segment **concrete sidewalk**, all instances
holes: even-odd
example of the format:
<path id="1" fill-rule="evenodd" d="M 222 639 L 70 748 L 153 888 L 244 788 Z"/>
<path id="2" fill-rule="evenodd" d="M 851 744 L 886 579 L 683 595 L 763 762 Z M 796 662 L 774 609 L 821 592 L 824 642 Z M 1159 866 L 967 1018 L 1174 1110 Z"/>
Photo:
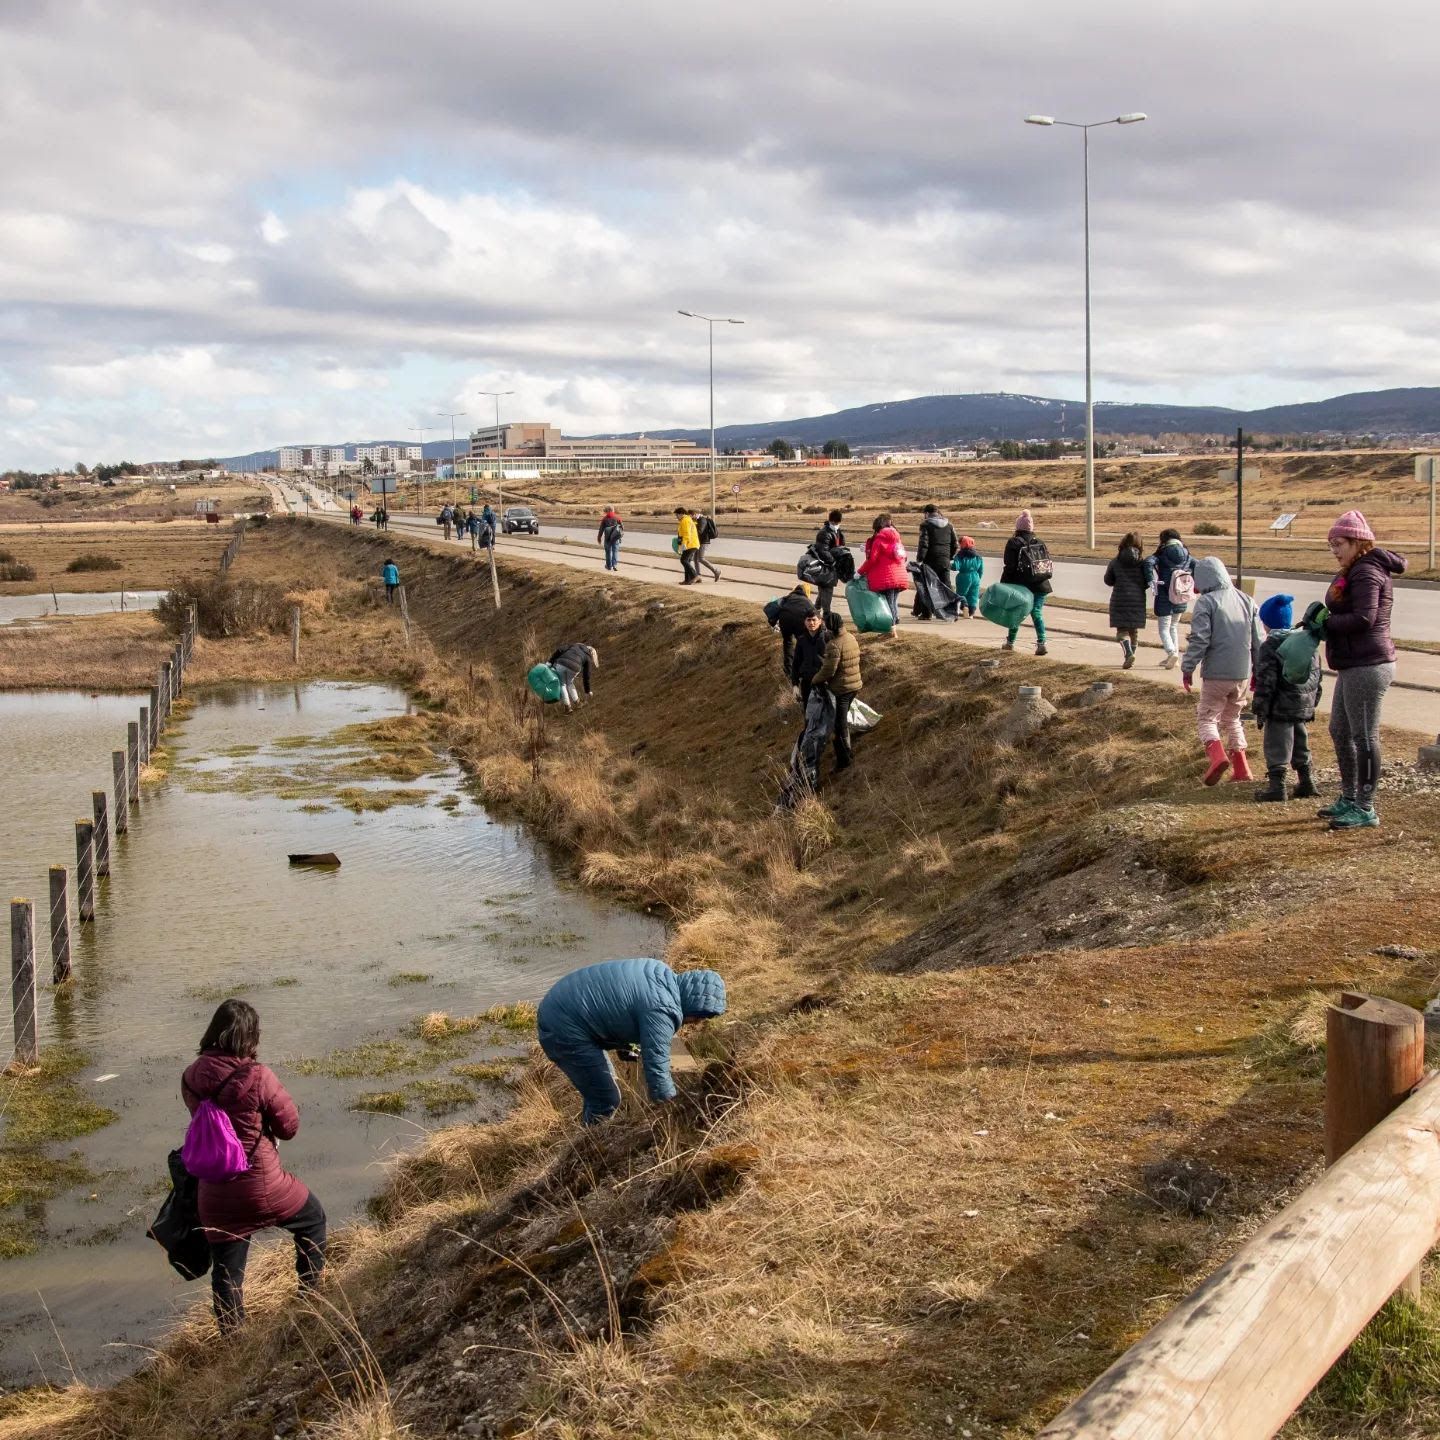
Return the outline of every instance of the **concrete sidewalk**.
<path id="1" fill-rule="evenodd" d="M 1081 664 L 1114 671 L 1117 680 L 1132 680 L 1179 689 L 1179 671 L 1159 670 L 1160 647 L 1146 646 L 1132 671 L 1121 670 L 1119 648 L 1100 613 L 1047 607 L 1048 657 L 1035 661 L 1039 683 L 1047 663 Z M 502 539 L 496 552 L 603 574 L 603 552 L 597 543 L 573 543 L 543 534 L 539 538 L 519 535 Z M 1430 744 L 1440 733 L 1440 694 L 1395 686 L 1385 700 L 1386 730 L 1403 731 Z M 794 587 L 794 577 L 733 562 L 722 563 L 712 548 L 723 577 L 718 583 L 706 578 L 703 589 L 760 605 Z M 977 649 L 998 650 L 1006 636 L 1000 628 L 979 618 L 952 623 L 918 622 L 909 616 L 907 593 L 899 634 L 903 637 L 924 634 Z M 664 551 L 622 547 L 620 569 L 612 576 L 617 582 L 638 581 L 674 586 L 678 603 L 695 588 L 681 592 L 679 564 L 666 544 Z M 445 541 L 430 517 L 396 514 L 391 517 L 390 530 L 445 552 L 470 554 L 469 542 Z M 1400 678 L 1440 687 L 1440 657 L 1407 652 L 1401 655 Z M 1027 621 L 1016 644 L 1022 653 L 1033 648 L 1033 633 Z M 1327 713 L 1332 680 L 1327 682 L 1321 714 Z M 836 591 L 836 608 L 846 614 L 842 591 Z M 340 516 L 315 517 L 341 524 Z"/>

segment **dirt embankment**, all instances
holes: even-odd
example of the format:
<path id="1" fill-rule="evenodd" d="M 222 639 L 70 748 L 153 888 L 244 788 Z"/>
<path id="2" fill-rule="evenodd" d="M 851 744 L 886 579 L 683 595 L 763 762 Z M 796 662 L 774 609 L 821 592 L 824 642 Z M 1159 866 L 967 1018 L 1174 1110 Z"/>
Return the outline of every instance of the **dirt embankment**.
<path id="1" fill-rule="evenodd" d="M 1237 1243 L 1259 1216 L 1319 1166 L 1321 1090 L 1310 1027 L 1315 995 L 1348 983 L 1414 1000 L 1433 984 L 1440 920 L 1432 873 L 1440 827 L 1432 794 L 1387 800 L 1384 830 L 1332 837 L 1301 806 L 1255 807 L 1243 788 L 1198 789 L 1188 704 L 1122 679 L 1109 703 L 1081 708 L 1088 672 L 1007 656 L 998 667 L 926 637 L 864 642 L 866 696 L 886 717 L 848 773 L 789 817 L 770 808 L 796 717 L 783 698 L 775 643 L 749 606 L 504 561 L 505 609 L 495 613 L 478 567 L 407 543 L 302 524 L 271 528 L 243 553 L 254 574 L 359 581 L 397 553 L 415 620 L 435 652 L 415 682 L 495 806 L 524 817 L 572 863 L 581 882 L 673 915 L 672 963 L 716 965 L 731 984 L 732 1014 L 703 1033 L 679 1103 L 657 1113 L 635 1102 L 598 1133 L 577 1131 L 574 1098 L 537 1062 L 509 1121 L 445 1132 L 395 1169 L 371 1223 L 342 1237 L 322 1306 L 297 1309 L 280 1255 L 256 1267 L 254 1323 L 236 1346 L 216 1347 L 201 1315 L 147 1368 L 109 1392 L 26 1397 L 0 1409 L 0 1437 L 98 1437 L 207 1436 L 452 1434 L 581 1436 L 1028 1435 Z M 525 666 L 571 639 L 597 646 L 596 700 L 572 717 L 536 710 L 521 687 Z M 1011 745 L 998 737 L 1017 683 L 1037 678 L 1060 712 L 1040 734 Z M 1202 1198 L 1153 1181 L 1191 1158 L 1221 1178 Z M 1354 1416 L 1321 1400 L 1310 1408 L 1307 1435 L 1352 1434 Z M 1434 1427 L 1433 1399 L 1409 1418 Z M 1376 954 L 1398 943 L 1424 959 Z"/>

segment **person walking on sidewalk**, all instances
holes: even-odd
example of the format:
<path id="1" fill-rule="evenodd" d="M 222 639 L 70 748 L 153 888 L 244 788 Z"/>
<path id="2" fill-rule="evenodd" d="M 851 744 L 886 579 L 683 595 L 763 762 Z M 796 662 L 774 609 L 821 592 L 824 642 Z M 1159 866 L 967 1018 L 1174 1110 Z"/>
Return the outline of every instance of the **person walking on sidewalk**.
<path id="1" fill-rule="evenodd" d="M 853 577 L 853 557 L 849 553 L 842 527 L 843 513 L 838 509 L 831 509 L 825 522 L 816 535 L 813 548 L 817 556 L 827 563 L 836 576 L 835 581 L 817 584 L 817 606 L 823 615 L 830 615 L 836 581 L 844 582 Z M 849 575 L 840 573 L 847 560 L 850 571 Z M 841 555 L 845 555 L 845 562 L 840 559 Z"/>
<path id="2" fill-rule="evenodd" d="M 1161 530 L 1157 550 L 1146 561 L 1147 580 L 1155 591 L 1154 607 L 1163 654 L 1160 668 L 1173 669 L 1179 662 L 1178 622 L 1189 607 L 1194 597 L 1194 561 L 1174 528 Z"/>
<path id="3" fill-rule="evenodd" d="M 952 525 L 934 503 L 925 505 L 917 543 L 916 562 L 929 568 L 947 592 L 954 593 L 951 563 L 960 546 Z M 929 611 L 922 600 L 921 589 L 917 586 L 913 615 L 922 618 L 930 618 Z"/>
<path id="4" fill-rule="evenodd" d="M 977 549 L 973 537 L 961 536 L 959 543 L 959 550 L 951 563 L 956 575 L 956 586 L 960 608 L 970 619 L 978 613 L 979 598 L 984 569 L 984 561 Z"/>
<path id="5" fill-rule="evenodd" d="M 699 552 L 700 543 L 697 526 L 693 515 L 683 507 L 676 506 L 674 511 L 677 521 L 677 535 L 679 542 L 679 553 L 684 573 L 684 577 L 681 583 L 687 585 L 699 582 L 697 559 Z"/>
<path id="6" fill-rule="evenodd" d="M 618 556 L 623 534 L 623 522 L 613 506 L 607 506 L 597 531 L 597 542 L 604 546 L 605 570 L 618 571 Z"/>
<path id="7" fill-rule="evenodd" d="M 1140 540 L 1136 532 L 1129 532 L 1121 539 L 1116 556 L 1108 563 L 1103 580 L 1111 589 L 1109 604 L 1109 620 L 1121 644 L 1124 670 L 1132 668 L 1137 655 L 1139 634 L 1145 628 L 1149 582 L 1146 563 L 1142 557 Z"/>
<path id="8" fill-rule="evenodd" d="M 713 518 L 706 512 L 702 511 L 698 516 L 694 516 L 699 543 L 695 563 L 695 573 L 699 580 L 701 568 L 709 570 L 717 583 L 721 579 L 721 572 L 706 557 L 709 545 L 718 537 L 718 529 Z"/>
<path id="9" fill-rule="evenodd" d="M 1001 583 L 1014 585 L 1030 590 L 1033 597 L 1030 618 L 1036 634 L 1036 656 L 1047 655 L 1045 622 L 1043 612 L 1046 597 L 1052 592 L 1053 565 L 1044 542 L 1035 534 L 1031 512 L 1025 508 L 1017 518 L 1014 533 L 1007 542 L 1004 553 Z M 1002 649 L 1014 651 L 1019 624 L 1010 629 Z"/>
<path id="10" fill-rule="evenodd" d="M 300 1180 L 283 1169 L 275 1141 L 291 1141 L 299 1131 L 299 1110 L 273 1071 L 257 1061 L 260 1032 L 259 1015 L 247 1001 L 231 998 L 219 1005 L 200 1041 L 197 1057 L 182 1074 L 181 1097 L 192 1116 L 208 1100 L 226 1117 L 247 1159 L 247 1168 L 227 1180 L 198 1182 L 198 1215 L 211 1251 L 214 1314 L 223 1335 L 237 1329 L 244 1321 L 243 1288 L 251 1236 L 264 1228 L 286 1229 L 294 1238 L 297 1272 L 302 1292 L 316 1289 L 325 1264 L 327 1225 L 324 1207 Z"/>
<path id="11" fill-rule="evenodd" d="M 1255 792 L 1256 802 L 1285 802 L 1289 797 L 1286 787 L 1286 773 L 1293 763 L 1299 782 L 1292 798 L 1313 798 L 1319 793 L 1313 783 L 1307 725 L 1313 721 L 1322 691 L 1322 675 L 1318 652 L 1312 658 L 1309 674 L 1302 685 L 1286 680 L 1280 645 L 1293 634 L 1293 596 L 1283 594 L 1270 597 L 1259 608 L 1259 616 L 1267 634 L 1257 659 L 1253 710 L 1263 737 L 1263 749 L 1267 770 L 1267 785 Z"/>
<path id="12" fill-rule="evenodd" d="M 1197 597 L 1193 610 L 1188 644 L 1182 662 L 1182 684 L 1190 693 L 1197 670 L 1201 676 L 1201 689 L 1197 710 L 1197 731 L 1209 761 L 1202 783 L 1215 786 L 1230 769 L 1232 782 L 1252 780 L 1246 757 L 1246 736 L 1240 719 L 1247 690 L 1252 686 L 1262 638 L 1253 599 L 1234 587 L 1223 562 L 1213 556 L 1200 559 L 1195 570 Z"/>
<path id="13" fill-rule="evenodd" d="M 894 627 L 890 632 L 892 636 L 898 634 L 899 617 L 898 595 L 910 587 L 907 569 L 907 556 L 899 535 L 893 526 L 889 512 L 882 512 L 872 520 L 872 534 L 864 544 L 864 559 L 857 572 L 872 592 L 881 596 L 890 611 Z"/>
<path id="14" fill-rule="evenodd" d="M 1403 555 L 1376 547 L 1374 534 L 1361 511 L 1344 513 L 1328 533 L 1329 548 L 1340 568 L 1326 592 L 1324 630 L 1327 663 L 1338 675 L 1331 706 L 1330 735 L 1336 751 L 1342 786 L 1340 799 L 1319 813 L 1336 829 L 1372 828 L 1380 824 L 1374 802 L 1381 775 L 1380 719 L 1383 700 L 1396 674 L 1396 653 L 1390 630 L 1393 605 L 1393 577 L 1404 573 L 1408 563 Z"/>

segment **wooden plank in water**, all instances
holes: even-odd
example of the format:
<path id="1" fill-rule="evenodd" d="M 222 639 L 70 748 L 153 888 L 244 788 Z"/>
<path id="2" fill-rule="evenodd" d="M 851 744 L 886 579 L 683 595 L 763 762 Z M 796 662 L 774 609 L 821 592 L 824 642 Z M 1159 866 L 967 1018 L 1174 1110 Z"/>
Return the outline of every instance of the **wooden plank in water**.
<path id="1" fill-rule="evenodd" d="M 341 864 L 340 858 L 332 851 L 322 853 L 293 853 L 288 856 L 289 862 L 292 866 L 304 866 L 338 868 Z"/>

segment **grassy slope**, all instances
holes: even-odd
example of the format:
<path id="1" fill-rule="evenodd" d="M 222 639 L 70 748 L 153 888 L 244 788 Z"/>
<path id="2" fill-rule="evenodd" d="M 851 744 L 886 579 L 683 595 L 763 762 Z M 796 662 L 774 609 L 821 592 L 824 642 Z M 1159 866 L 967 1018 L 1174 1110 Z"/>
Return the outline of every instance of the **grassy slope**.
<path id="1" fill-rule="evenodd" d="M 887 717 L 843 782 L 787 820 L 768 805 L 795 720 L 781 705 L 774 642 L 747 606 L 506 562 L 506 608 L 496 616 L 474 566 L 405 544 L 297 525 L 246 545 L 254 574 L 374 571 L 383 549 L 400 549 L 413 613 L 441 657 L 419 679 L 494 804 L 521 814 L 571 858 L 585 882 L 675 915 L 674 963 L 715 963 L 731 982 L 733 1013 L 702 1040 L 715 1065 L 686 1079 L 683 1102 L 657 1116 L 636 1105 L 597 1135 L 576 1133 L 572 1098 L 536 1065 L 509 1122 L 443 1134 L 393 1175 L 376 1226 L 345 1240 L 322 1313 L 287 1308 L 282 1265 L 259 1275 L 255 1326 L 241 1347 L 217 1353 L 197 1319 L 154 1367 L 112 1391 L 23 1402 L 0 1436 L 140 1436 L 163 1414 L 171 1436 L 268 1435 L 282 1419 L 324 1420 L 342 1402 L 432 1436 L 465 1421 L 475 1433 L 521 1433 L 543 1419 L 557 1436 L 765 1437 L 797 1433 L 1027 1435 L 1237 1243 L 1264 1210 L 1313 1173 L 1320 1155 L 1320 1081 L 1301 1016 L 1341 983 L 1417 999 L 1433 982 L 1433 965 L 1374 956 L 1380 943 L 1440 948 L 1440 918 L 1429 874 L 1438 824 L 1432 795 L 1390 800 L 1383 831 L 1332 838 L 1296 807 L 1256 809 L 1244 790 L 1198 790 L 1187 704 L 1122 680 L 1107 706 L 1077 709 L 1086 671 L 1007 659 L 994 680 L 974 679 L 965 652 L 925 641 L 865 642 L 866 695 Z M 603 657 L 593 707 L 538 723 L 517 682 L 527 664 L 564 639 L 588 639 Z M 1171 1215 L 1145 1194 L 1144 1166 L 1176 1156 L 1202 1159 L 1229 1177 L 1229 1195 L 1206 1220 Z M 996 738 L 1016 682 L 1039 675 L 1061 714 L 1043 735 L 1013 747 Z M 1307 1435 L 1347 1434 L 1351 1420 L 1316 1408 Z"/>

